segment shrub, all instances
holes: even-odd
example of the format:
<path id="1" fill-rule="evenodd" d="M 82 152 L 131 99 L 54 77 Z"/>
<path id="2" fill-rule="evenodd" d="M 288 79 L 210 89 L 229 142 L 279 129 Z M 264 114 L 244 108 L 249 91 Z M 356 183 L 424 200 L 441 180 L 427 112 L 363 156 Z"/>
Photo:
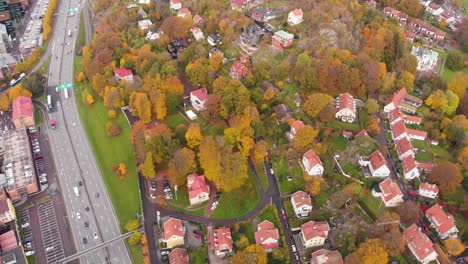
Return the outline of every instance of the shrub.
<path id="1" fill-rule="evenodd" d="M 113 122 L 107 122 L 106 127 L 106 131 L 108 136 L 116 136 L 120 134 L 120 129 L 118 125 Z"/>
<path id="2" fill-rule="evenodd" d="M 116 118 L 117 114 L 118 113 L 114 110 L 112 109 L 108 111 L 108 116 L 111 120 L 112 119 Z"/>

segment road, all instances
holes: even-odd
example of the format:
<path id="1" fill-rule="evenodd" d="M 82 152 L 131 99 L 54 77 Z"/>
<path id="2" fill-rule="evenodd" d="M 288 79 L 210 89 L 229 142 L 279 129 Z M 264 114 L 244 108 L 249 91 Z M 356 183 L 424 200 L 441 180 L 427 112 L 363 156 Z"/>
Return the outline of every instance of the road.
<path id="1" fill-rule="evenodd" d="M 48 135 L 58 174 L 61 190 L 64 197 L 72 232 L 77 250 L 81 251 L 93 247 L 120 235 L 121 230 L 93 154 L 80 120 L 76 105 L 73 89 L 68 90 L 70 98 L 66 99 L 63 90 L 55 91 L 58 84 L 74 83 L 73 63 L 75 43 L 79 24 L 79 12 L 74 11 L 74 16 L 69 16 L 68 9 L 73 8 L 83 8 L 85 1 L 80 4 L 78 0 L 61 1 L 55 20 L 54 34 L 49 44 L 52 56 L 49 72 L 47 94 L 52 96 L 53 107 L 48 115 L 57 122 L 57 127 L 54 131 L 49 128 L 46 132 Z M 125 243 L 122 241 L 104 249 L 95 251 L 80 258 L 80 263 L 105 263 L 109 260 L 113 263 L 132 263 Z M 74 193 L 74 187 L 79 188 L 79 193 Z M 66 33 L 71 30 L 71 37 Z M 86 239 L 86 244 L 82 239 Z"/>

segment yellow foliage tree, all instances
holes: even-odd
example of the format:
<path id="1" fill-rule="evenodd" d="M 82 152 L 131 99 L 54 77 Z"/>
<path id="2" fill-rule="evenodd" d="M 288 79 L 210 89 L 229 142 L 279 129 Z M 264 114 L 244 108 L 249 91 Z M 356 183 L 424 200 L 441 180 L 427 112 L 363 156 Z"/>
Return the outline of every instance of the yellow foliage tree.
<path id="1" fill-rule="evenodd" d="M 263 100 L 268 101 L 272 100 L 275 96 L 275 92 L 273 87 L 269 86 L 271 87 L 268 87 L 264 94 L 263 99 Z"/>
<path id="2" fill-rule="evenodd" d="M 201 129 L 198 123 L 192 123 L 187 131 L 185 135 L 185 137 L 187 141 L 187 146 L 192 149 L 197 147 L 198 146 L 199 146 L 203 139 L 203 136 L 201 132 Z"/>
<path id="3" fill-rule="evenodd" d="M 81 70 L 77 75 L 76 80 L 77 82 L 81 82 L 85 80 L 86 76 L 85 75 Z"/>
<path id="4" fill-rule="evenodd" d="M 312 196 L 316 196 L 317 195 L 321 192 L 322 186 L 323 186 L 325 182 L 322 177 L 311 177 L 304 173 L 304 175 L 303 175 L 306 180 L 306 188 L 305 186 L 306 191 L 310 193 Z"/>
<path id="5" fill-rule="evenodd" d="M 92 95 L 91 94 L 87 94 L 86 99 L 86 104 L 88 105 L 92 105 L 94 103 L 94 99 Z"/>
<path id="6" fill-rule="evenodd" d="M 153 156 L 151 152 L 147 152 L 146 154 L 145 161 L 138 166 L 138 170 L 141 172 L 144 177 L 149 178 L 154 178 L 156 175 L 155 167 L 154 165 Z"/>
<path id="7" fill-rule="evenodd" d="M 388 264 L 388 254 L 385 247 L 385 243 L 380 239 L 367 239 L 366 241 L 360 244 L 358 249 L 353 253 L 346 258 L 346 263 L 353 264 Z"/>
<path id="8" fill-rule="evenodd" d="M 265 250 L 262 246 L 256 244 L 252 244 L 247 247 L 243 250 L 238 252 L 233 256 L 232 261 L 233 264 L 240 264 L 251 263 L 262 264 L 266 264 L 268 263 L 267 254 Z"/>
<path id="9" fill-rule="evenodd" d="M 268 147 L 267 143 L 263 140 L 256 142 L 253 149 L 253 157 L 256 164 L 257 164 L 263 161 L 264 160 L 268 153 Z"/>
<path id="10" fill-rule="evenodd" d="M 127 174 L 128 171 L 126 166 L 125 163 L 119 163 L 118 168 L 119 174 L 123 176 Z"/>
<path id="11" fill-rule="evenodd" d="M 447 86 L 448 90 L 449 90 L 456 94 L 459 98 L 463 98 L 468 86 L 468 74 L 463 72 L 457 72 L 452 79 L 448 82 Z"/>
<path id="12" fill-rule="evenodd" d="M 108 116 L 111 120 L 112 119 L 116 118 L 117 114 L 117 112 L 115 110 L 111 109 L 112 110 L 108 110 Z"/>
<path id="13" fill-rule="evenodd" d="M 443 243 L 447 250 L 449 254 L 453 256 L 457 256 L 459 255 L 464 251 L 465 247 L 461 241 L 457 238 L 451 238 L 444 240 Z"/>
<path id="14" fill-rule="evenodd" d="M 237 146 L 241 153 L 246 157 L 248 157 L 252 148 L 253 148 L 254 144 L 254 140 L 250 137 L 246 136 L 242 136 L 239 140 Z"/>
<path id="15" fill-rule="evenodd" d="M 304 127 L 298 130 L 292 142 L 293 146 L 296 151 L 302 152 L 306 150 L 308 148 L 310 148 L 314 140 L 318 134 L 319 130 L 313 128 L 309 125 L 305 125 Z"/>

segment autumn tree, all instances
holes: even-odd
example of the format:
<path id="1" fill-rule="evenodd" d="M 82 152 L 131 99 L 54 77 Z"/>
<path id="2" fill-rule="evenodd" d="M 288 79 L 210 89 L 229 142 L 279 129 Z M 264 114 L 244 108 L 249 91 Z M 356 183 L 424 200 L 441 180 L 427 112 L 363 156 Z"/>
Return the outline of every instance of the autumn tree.
<path id="1" fill-rule="evenodd" d="M 34 72 L 23 79 L 22 78 L 21 84 L 23 88 L 31 92 L 34 98 L 39 97 L 43 95 L 45 90 L 45 79 L 41 74 L 37 72 Z"/>
<path id="2" fill-rule="evenodd" d="M 197 85 L 204 86 L 208 85 L 209 79 L 209 63 L 207 59 L 201 58 L 196 60 L 194 61 L 196 62 L 190 63 L 187 65 L 185 70 L 188 77 L 191 82 Z"/>
<path id="3" fill-rule="evenodd" d="M 203 136 L 201 130 L 201 129 L 198 123 L 191 123 L 185 135 L 185 139 L 187 140 L 187 146 L 192 149 L 198 147 L 200 144 L 203 138 Z"/>
<path id="4" fill-rule="evenodd" d="M 426 99 L 425 104 L 435 110 L 449 115 L 453 114 L 457 108 L 459 104 L 459 98 L 455 93 L 450 90 L 448 90 L 445 92 L 441 90 L 436 90 Z"/>
<path id="5" fill-rule="evenodd" d="M 384 241 L 380 239 L 376 238 L 377 239 L 368 239 L 364 242 L 360 244 L 358 249 L 347 257 L 345 262 L 351 264 L 388 264 L 388 254 L 386 250 Z"/>
<path id="6" fill-rule="evenodd" d="M 236 247 L 240 250 L 244 250 L 246 248 L 250 245 L 250 243 L 248 239 L 245 235 L 241 235 L 239 239 L 235 242 Z"/>
<path id="7" fill-rule="evenodd" d="M 405 87 L 409 93 L 413 91 L 414 85 L 415 76 L 409 72 L 405 71 L 403 71 L 400 75 L 398 79 L 396 80 L 395 85 L 398 87 Z"/>
<path id="8" fill-rule="evenodd" d="M 107 122 L 106 125 L 106 132 L 108 136 L 116 136 L 120 134 L 120 129 L 118 125 L 116 123 L 112 122 Z"/>
<path id="9" fill-rule="evenodd" d="M 464 96 L 467 89 L 468 83 L 468 74 L 467 74 L 463 72 L 456 72 L 452 79 L 448 82 L 447 86 L 448 90 L 449 90 L 456 94 L 460 99 Z"/>
<path id="10" fill-rule="evenodd" d="M 266 264 L 268 263 L 267 254 L 265 250 L 262 246 L 256 244 L 252 244 L 247 247 L 243 250 L 238 252 L 233 256 L 232 261 L 233 264 L 243 264 L 247 263 Z"/>
<path id="11" fill-rule="evenodd" d="M 367 123 L 367 127 L 366 129 L 370 134 L 377 135 L 379 134 L 381 130 L 380 128 L 379 121 L 377 117 L 372 116 L 372 117 L 369 118 Z"/>
<path id="12" fill-rule="evenodd" d="M 468 146 L 465 146 L 461 152 L 459 154 L 457 160 L 463 170 L 468 170 Z"/>
<path id="13" fill-rule="evenodd" d="M 168 16 L 167 19 L 166 17 L 160 27 L 164 34 L 168 34 L 170 40 L 185 37 L 189 31 L 193 26 L 193 21 L 189 19 L 185 19 L 177 16 Z"/>
<path id="14" fill-rule="evenodd" d="M 196 168 L 195 157 L 195 153 L 191 150 L 187 148 L 183 148 L 176 151 L 175 152 L 172 159 L 169 161 L 168 168 L 169 168 L 168 173 L 169 178 L 172 184 L 182 185 L 185 183 L 186 177 L 189 173 L 193 172 Z"/>
<path id="15" fill-rule="evenodd" d="M 252 151 L 253 153 L 253 155 L 252 155 L 255 162 L 257 164 L 263 161 L 268 154 L 268 147 L 267 143 L 263 140 L 259 140 L 261 141 L 257 141 L 254 146 Z"/>
<path id="16" fill-rule="evenodd" d="M 140 225 L 138 220 L 136 219 L 132 219 L 130 220 L 126 223 L 125 228 L 127 231 L 128 232 L 135 230 L 137 230 L 138 229 Z"/>
<path id="17" fill-rule="evenodd" d="M 125 164 L 126 163 L 119 163 L 118 165 L 118 169 L 117 169 L 119 174 L 122 176 L 125 176 L 127 174 L 128 170 Z"/>
<path id="18" fill-rule="evenodd" d="M 380 107 L 378 103 L 375 99 L 369 98 L 366 103 L 366 108 L 369 114 L 372 114 L 378 112 Z"/>
<path id="19" fill-rule="evenodd" d="M 116 118 L 117 114 L 118 113 L 114 110 L 112 109 L 108 111 L 108 116 L 111 120 L 112 119 Z"/>
<path id="20" fill-rule="evenodd" d="M 461 254 L 465 249 L 465 247 L 463 243 L 461 242 L 459 238 L 451 238 L 444 240 L 443 243 L 449 254 L 453 256 L 457 256 Z"/>
<path id="21" fill-rule="evenodd" d="M 87 79 L 86 78 L 86 77 L 84 73 L 85 72 L 80 71 L 77 75 L 76 77 L 76 81 L 78 82 L 82 82 Z"/>
<path id="22" fill-rule="evenodd" d="M 133 246 L 138 244 L 139 242 L 140 244 L 140 240 L 142 235 L 140 232 L 136 232 L 132 234 L 128 239 L 129 244 Z"/>
<path id="23" fill-rule="evenodd" d="M 211 119 L 215 119 L 219 116 L 221 108 L 221 95 L 219 94 L 209 94 L 207 100 L 205 104 L 206 109 L 205 110 L 205 114 Z"/>
<path id="24" fill-rule="evenodd" d="M 400 205 L 395 209 L 396 213 L 400 216 L 400 220 L 405 223 L 416 223 L 422 218 L 423 214 L 423 213 L 419 206 L 415 201 L 409 200 L 407 201 L 406 201 Z"/>
<path id="25" fill-rule="evenodd" d="M 137 116 L 145 123 L 149 123 L 151 120 L 151 104 L 146 94 L 145 93 L 137 92 L 132 92 L 131 96 L 130 97 L 130 106 L 132 110 L 132 113 Z"/>
<path id="26" fill-rule="evenodd" d="M 311 177 L 307 175 L 303 175 L 306 180 L 306 184 L 305 188 L 307 192 L 314 196 L 318 195 L 321 191 L 322 190 L 325 183 L 324 179 L 321 177 Z"/>
<path id="27" fill-rule="evenodd" d="M 138 170 L 141 172 L 144 177 L 149 178 L 154 178 L 156 175 L 155 167 L 154 165 L 153 156 L 151 152 L 147 152 L 146 155 L 146 157 L 143 163 L 142 163 L 138 166 Z"/>
<path id="28" fill-rule="evenodd" d="M 447 53 L 447 55 L 445 63 L 447 67 L 453 71 L 459 71 L 463 69 L 465 61 L 465 56 L 463 52 L 459 50 L 449 50 Z"/>
<path id="29" fill-rule="evenodd" d="M 157 119 L 161 120 L 165 118 L 167 114 L 166 95 L 163 91 L 157 90 L 153 92 L 152 92 L 149 97 L 152 107 L 152 113 L 155 114 Z"/>
<path id="30" fill-rule="evenodd" d="M 333 98 L 330 95 L 322 93 L 314 93 L 307 98 L 303 106 L 304 111 L 309 115 L 314 118 L 318 118 L 317 117 L 321 110 L 327 106 L 328 104 L 333 102 Z"/>
<path id="31" fill-rule="evenodd" d="M 380 238 L 384 243 L 386 250 L 389 256 L 394 257 L 399 256 L 405 251 L 406 241 L 403 237 L 399 229 L 389 229 L 388 231 L 383 234 Z"/>
<path id="32" fill-rule="evenodd" d="M 463 178 L 461 174 L 460 169 L 457 165 L 451 162 L 444 162 L 434 167 L 430 174 L 426 177 L 432 182 L 437 184 L 442 193 L 447 194 L 453 193 L 462 184 Z"/>
<path id="33" fill-rule="evenodd" d="M 321 122 L 326 122 L 333 121 L 335 118 L 336 108 L 333 102 L 332 102 L 328 104 L 318 113 L 317 119 Z"/>
<path id="34" fill-rule="evenodd" d="M 292 142 L 294 149 L 300 152 L 304 152 L 306 149 L 310 148 L 313 142 L 318 134 L 318 130 L 313 128 L 309 125 L 305 125 L 305 126 L 297 131 Z"/>

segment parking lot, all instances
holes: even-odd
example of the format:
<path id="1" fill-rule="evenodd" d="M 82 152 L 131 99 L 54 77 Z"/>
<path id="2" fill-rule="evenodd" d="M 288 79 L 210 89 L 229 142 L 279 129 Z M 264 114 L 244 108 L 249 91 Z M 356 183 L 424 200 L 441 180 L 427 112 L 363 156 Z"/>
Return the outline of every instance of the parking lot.
<path id="1" fill-rule="evenodd" d="M 65 257 L 61 239 L 56 218 L 54 207 L 52 201 L 46 201 L 48 202 L 42 203 L 37 206 L 39 218 L 39 224 L 42 235 L 43 245 L 46 257 L 47 263 L 57 263 L 61 259 Z"/>
<path id="2" fill-rule="evenodd" d="M 36 130 L 37 129 L 33 128 L 29 130 L 30 132 L 31 148 L 32 146 L 33 155 L 35 160 L 34 161 L 36 169 L 38 180 L 40 184 L 40 189 L 43 190 L 47 188 L 48 181 L 47 179 L 47 175 L 44 168 L 44 158 L 41 149 L 38 135 L 36 134 Z"/>
<path id="3" fill-rule="evenodd" d="M 30 221 L 28 209 L 21 209 L 20 212 L 21 225 L 23 237 L 22 241 L 25 251 L 26 256 L 32 255 L 35 253 L 33 240 L 32 236 L 31 223 Z"/>
<path id="4" fill-rule="evenodd" d="M 20 53 L 24 56 L 28 56 L 36 47 L 42 45 L 41 34 L 42 36 L 42 26 L 43 18 L 47 9 L 49 0 L 38 0 L 33 7 L 28 15 L 31 17 L 27 20 L 25 29 L 23 34 L 20 39 L 19 49 Z"/>
<path id="5" fill-rule="evenodd" d="M 9 130 L 11 130 L 15 128 L 11 118 L 12 118 L 12 112 L 10 111 L 0 111 L 0 129 L 1 133 L 0 134 L 3 134 Z"/>

